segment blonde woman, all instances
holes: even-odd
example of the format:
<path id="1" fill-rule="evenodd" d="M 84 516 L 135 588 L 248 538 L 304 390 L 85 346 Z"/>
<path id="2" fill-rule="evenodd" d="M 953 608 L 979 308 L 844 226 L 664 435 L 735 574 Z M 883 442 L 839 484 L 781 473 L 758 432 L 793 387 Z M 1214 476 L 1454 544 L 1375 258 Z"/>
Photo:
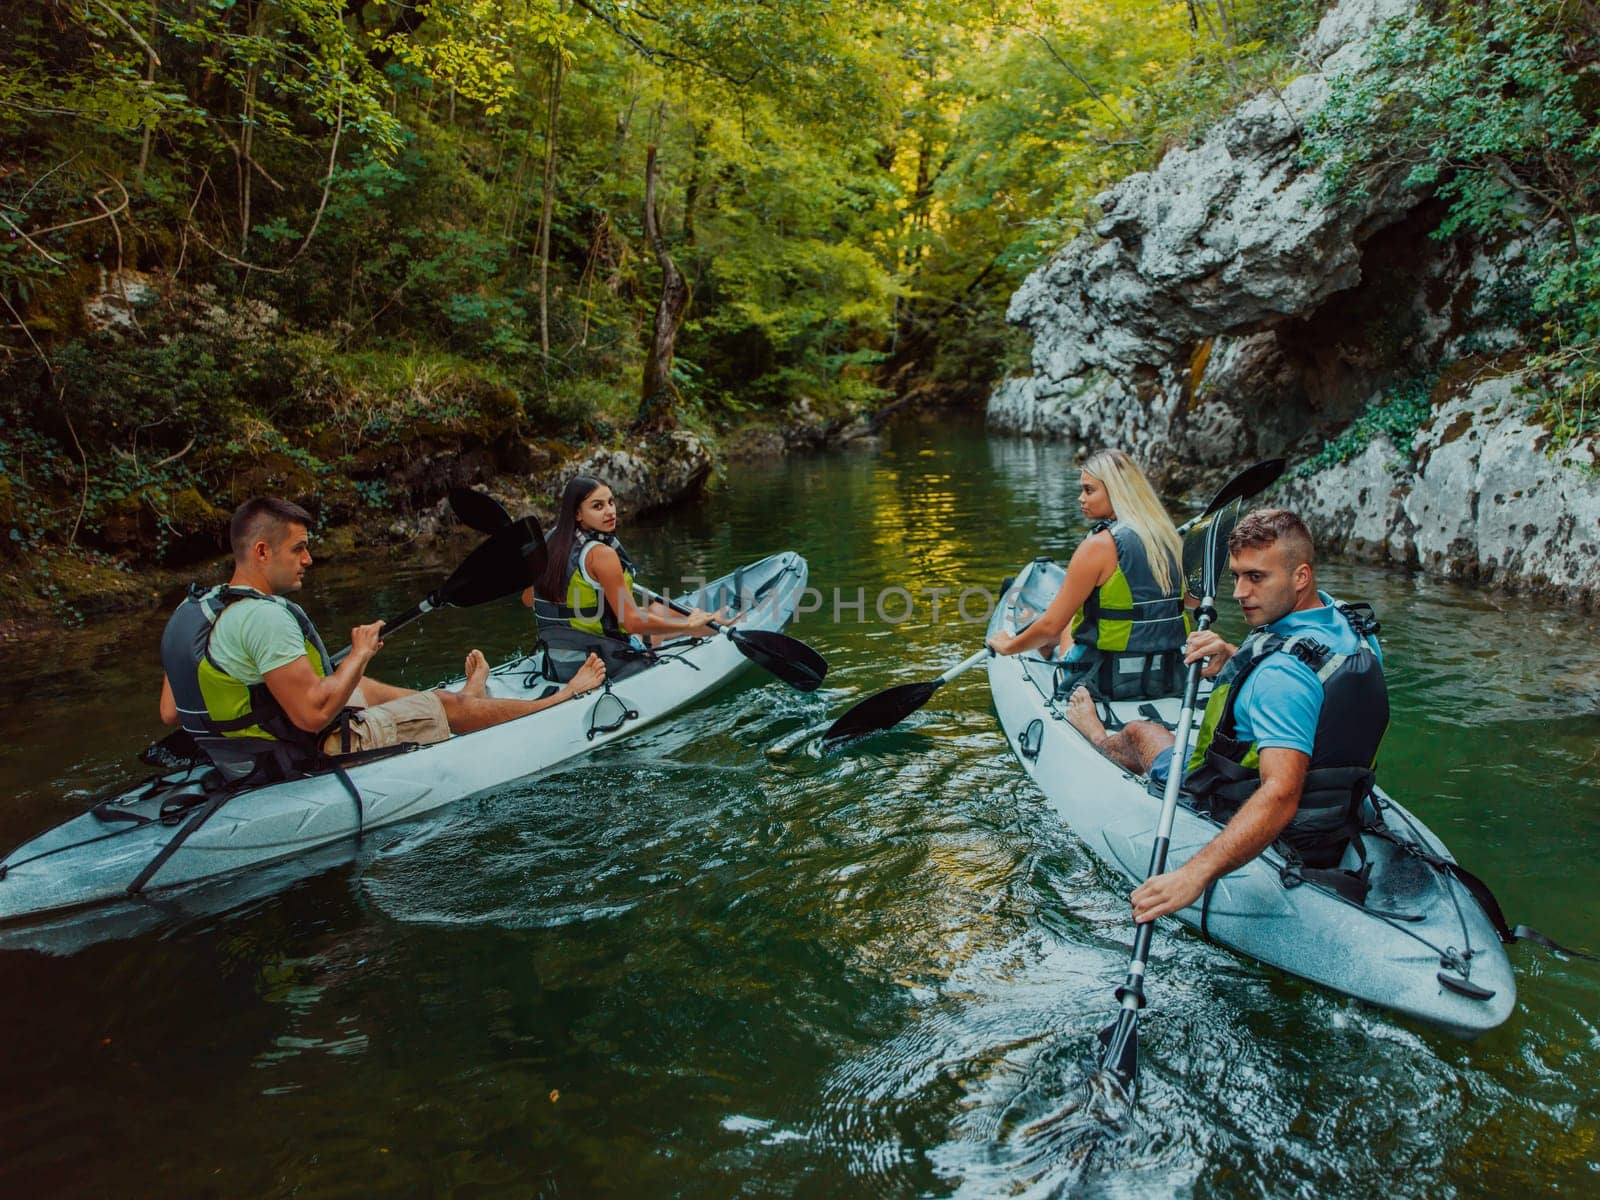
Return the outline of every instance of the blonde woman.
<path id="1" fill-rule="evenodd" d="M 1079 665 L 1061 682 L 1058 692 L 1080 681 L 1094 683 L 1106 699 L 1165 694 L 1182 675 L 1182 648 L 1187 634 L 1180 538 L 1145 476 L 1125 451 L 1105 448 L 1090 457 L 1080 471 L 1079 505 L 1092 530 L 1071 557 L 1061 589 L 1038 620 L 1014 635 L 998 634 L 988 643 L 997 653 L 1011 655 L 1056 643 L 1063 661 Z"/>

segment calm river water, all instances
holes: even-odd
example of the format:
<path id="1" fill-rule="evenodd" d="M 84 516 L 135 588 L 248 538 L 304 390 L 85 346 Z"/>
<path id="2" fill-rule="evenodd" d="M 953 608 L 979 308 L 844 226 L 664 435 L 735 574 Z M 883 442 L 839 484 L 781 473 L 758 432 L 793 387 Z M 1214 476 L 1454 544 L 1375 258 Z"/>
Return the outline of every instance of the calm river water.
<path id="1" fill-rule="evenodd" d="M 949 686 L 905 730 L 823 757 L 815 736 L 854 696 L 933 674 L 979 646 L 982 627 L 921 604 L 908 624 L 879 622 L 870 599 L 881 587 L 989 587 L 1035 553 L 1067 554 L 1082 534 L 1070 449 L 985 436 L 978 426 L 929 421 L 898 426 L 880 449 L 735 469 L 705 504 L 622 529 L 647 579 L 667 585 L 790 546 L 809 557 L 813 585 L 867 608 L 808 615 L 795 629 L 834 665 L 825 690 L 807 698 L 752 669 L 706 703 L 545 778 L 525 780 L 375 836 L 271 896 L 59 957 L 0 952 L 7 1035 L 0 1057 L 0 1194 L 15 1196 L 983 1196 L 987 1195 L 1413 1197 L 1600 1193 L 1600 967 L 1516 945 L 1520 1006 L 1507 1026 L 1469 1045 L 1301 984 L 1177 931 L 1159 934 L 1142 1039 L 1143 1091 L 1131 1121 L 1102 1126 L 1061 1118 L 1094 1030 L 1111 1016 L 1129 935 L 1123 889 L 1048 812 L 999 737 L 981 671 Z M 1600 845 L 1600 652 L 1591 618 L 1397 574 L 1333 565 L 1323 586 L 1374 601 L 1384 621 L 1394 712 L 1380 777 L 1497 890 L 1510 916 L 1577 945 L 1600 943 L 1594 848 Z M 154 731 L 161 615 L 97 624 L 6 653 L 9 701 L 0 713 L 0 840 L 9 845 L 81 809 L 85 797 L 137 771 L 130 759 Z M 510 604 L 434 615 L 384 648 L 374 674 L 421 686 L 455 673 L 469 644 L 497 659 L 532 640 L 524 611 Z M 451 567 L 437 559 L 392 568 L 319 563 L 304 599 L 332 641 L 355 621 L 403 609 Z"/>

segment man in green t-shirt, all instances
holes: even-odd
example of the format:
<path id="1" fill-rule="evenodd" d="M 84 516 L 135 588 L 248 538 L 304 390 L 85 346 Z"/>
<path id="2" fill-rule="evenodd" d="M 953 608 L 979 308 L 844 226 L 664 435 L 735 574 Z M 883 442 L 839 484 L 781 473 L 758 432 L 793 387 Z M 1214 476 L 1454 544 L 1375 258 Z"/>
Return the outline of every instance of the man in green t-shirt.
<path id="1" fill-rule="evenodd" d="M 329 729 L 345 708 L 356 708 L 349 723 L 348 751 L 365 750 L 407 742 L 430 743 L 536 712 L 601 685 L 605 668 L 593 654 L 570 682 L 548 698 L 526 701 L 487 696 L 488 663 L 476 648 L 466 658 L 467 679 L 461 690 L 417 692 L 383 683 L 364 673 L 382 646 L 382 621 L 353 628 L 350 652 L 335 669 L 326 661 L 313 628 L 284 597 L 302 587 L 305 569 L 313 561 L 307 546 L 312 518 L 300 507 L 281 499 L 255 498 L 242 504 L 232 518 L 229 532 L 236 565 L 228 588 L 256 593 L 227 604 L 213 623 L 200 670 L 209 673 L 195 688 L 190 678 L 180 690 L 186 695 L 203 694 L 210 719 L 240 721 L 241 711 L 215 712 L 212 707 L 236 697 L 252 716 L 261 711 L 265 722 L 250 731 L 274 736 L 274 724 L 295 740 L 309 742 Z M 196 666 L 165 661 L 160 713 L 165 724 L 181 723 L 171 675 L 174 670 L 194 674 Z M 346 750 L 343 730 L 326 732 L 321 748 L 330 755 Z"/>

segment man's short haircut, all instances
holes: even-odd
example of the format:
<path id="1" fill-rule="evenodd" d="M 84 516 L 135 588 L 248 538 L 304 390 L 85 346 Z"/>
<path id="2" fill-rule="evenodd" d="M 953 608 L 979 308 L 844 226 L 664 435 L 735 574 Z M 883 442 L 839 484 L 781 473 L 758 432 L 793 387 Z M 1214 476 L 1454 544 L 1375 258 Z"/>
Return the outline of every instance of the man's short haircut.
<path id="1" fill-rule="evenodd" d="M 275 546 L 289 524 L 299 524 L 309 529 L 314 523 L 310 513 L 294 503 L 275 497 L 256 497 L 246 501 L 237 508 L 230 521 L 229 535 L 231 548 L 236 562 L 244 562 L 255 542 L 264 540 Z"/>
<path id="2" fill-rule="evenodd" d="M 1314 545 L 1309 531 L 1303 521 L 1294 512 L 1279 508 L 1255 509 L 1240 519 L 1229 535 L 1228 548 L 1232 554 L 1244 549 L 1262 549 L 1281 543 L 1291 570 L 1302 562 L 1314 568 Z"/>

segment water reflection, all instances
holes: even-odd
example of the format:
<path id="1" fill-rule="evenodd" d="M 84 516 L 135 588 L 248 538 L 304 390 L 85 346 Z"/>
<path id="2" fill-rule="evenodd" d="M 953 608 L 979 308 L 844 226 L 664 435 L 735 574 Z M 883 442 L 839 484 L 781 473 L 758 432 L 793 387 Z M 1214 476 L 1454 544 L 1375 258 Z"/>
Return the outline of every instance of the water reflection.
<path id="1" fill-rule="evenodd" d="M 882 586 L 991 586 L 1034 553 L 1067 554 L 1081 535 L 1071 447 L 1001 439 L 931 421 L 896 428 L 880 451 L 742 467 L 704 506 L 629 525 L 626 540 L 650 580 L 670 584 L 788 544 L 806 552 L 817 588 L 868 597 L 864 613 L 810 613 L 797 630 L 834 664 L 825 690 L 805 697 L 751 673 L 698 708 L 543 779 L 514 784 L 393 831 L 216 917 L 185 915 L 68 959 L 0 955 L 9 994 L 28 998 L 1 1108 L 0 1189 L 10 1194 L 123 1195 L 141 1178 L 177 1195 L 799 1195 L 1365 1196 L 1502 1194 L 1535 1188 L 1587 1194 L 1599 1169 L 1600 970 L 1515 946 L 1521 1004 L 1510 1025 L 1468 1046 L 1277 976 L 1183 933 L 1159 934 L 1141 1034 L 1142 1091 L 1131 1114 L 1086 1089 L 1080 1061 L 1111 1014 L 1130 939 L 1124 888 L 1051 816 L 998 739 L 981 671 L 964 676 L 897 731 L 824 756 L 815 739 L 853 697 L 929 675 L 974 650 L 982 628 L 920 604 L 910 622 L 878 622 L 871 599 Z M 1585 849 L 1600 835 L 1594 753 L 1600 660 L 1589 618 L 1367 568 L 1336 566 L 1323 573 L 1330 591 L 1373 599 L 1383 617 L 1395 715 L 1382 775 L 1499 892 L 1511 914 L 1565 940 L 1591 941 L 1600 917 Z M 30 690 L 0 714 L 1 835 L 12 842 L 79 807 L 82 793 L 125 777 L 126 756 L 150 734 L 157 615 L 70 633 L 7 664 Z M 453 674 L 468 644 L 500 657 L 532 640 L 524 611 L 510 605 L 440 614 L 384 649 L 382 674 L 419 685 Z M 370 564 L 318 563 L 306 599 L 326 629 L 404 607 L 450 569 L 447 560 L 397 564 L 372 596 Z"/>

